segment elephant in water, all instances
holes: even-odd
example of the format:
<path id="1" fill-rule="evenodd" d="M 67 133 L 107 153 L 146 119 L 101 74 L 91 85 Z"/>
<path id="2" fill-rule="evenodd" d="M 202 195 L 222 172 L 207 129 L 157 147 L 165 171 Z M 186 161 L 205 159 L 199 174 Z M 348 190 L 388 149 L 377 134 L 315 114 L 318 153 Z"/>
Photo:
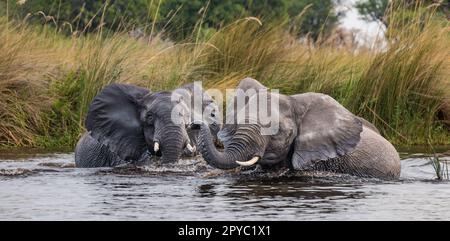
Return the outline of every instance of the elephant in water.
<path id="1" fill-rule="evenodd" d="M 148 161 L 150 155 L 161 156 L 161 162 L 175 162 L 184 154 L 192 155 L 196 153 L 196 144 L 199 130 L 192 128 L 193 110 L 194 89 L 199 87 L 201 105 L 198 112 L 206 113 L 202 116 L 207 123 L 214 136 L 220 129 L 218 108 L 210 96 L 205 93 L 200 86 L 193 84 L 188 84 L 173 91 L 151 92 L 147 89 L 132 85 L 120 84 L 112 84 L 103 88 L 90 104 L 85 123 L 87 130 L 78 142 L 75 151 L 75 163 L 77 167 L 110 167 L 128 163 L 140 164 Z M 177 107 L 177 111 L 172 111 Z"/>
<path id="2" fill-rule="evenodd" d="M 224 143 L 224 151 L 217 150 L 213 143 L 210 131 L 206 124 L 202 123 L 199 141 L 199 147 L 204 159 L 212 166 L 222 169 L 230 169 L 240 166 L 250 166 L 258 163 L 264 168 L 270 168 L 287 167 L 291 169 L 309 171 L 326 171 L 350 174 L 362 177 L 373 177 L 387 179 L 395 179 L 400 177 L 400 158 L 396 150 L 387 140 L 382 137 L 374 126 L 367 121 L 354 115 L 328 95 L 316 93 L 306 93 L 288 96 L 267 91 L 268 101 L 277 99 L 279 108 L 275 108 L 270 114 L 279 118 L 278 132 L 268 135 L 263 135 L 261 129 L 265 126 L 258 120 L 252 123 L 239 121 L 224 125 L 223 129 L 218 133 L 218 138 Z M 248 95 L 243 107 L 247 108 L 252 101 L 258 101 L 259 93 L 268 89 L 254 79 L 246 78 L 240 82 L 238 88 L 244 91 L 255 90 L 253 95 Z M 240 109 L 230 114 L 227 106 L 227 118 L 236 118 L 236 114 L 246 109 Z M 248 109 L 243 116 L 245 120 L 256 117 L 248 113 Z"/>

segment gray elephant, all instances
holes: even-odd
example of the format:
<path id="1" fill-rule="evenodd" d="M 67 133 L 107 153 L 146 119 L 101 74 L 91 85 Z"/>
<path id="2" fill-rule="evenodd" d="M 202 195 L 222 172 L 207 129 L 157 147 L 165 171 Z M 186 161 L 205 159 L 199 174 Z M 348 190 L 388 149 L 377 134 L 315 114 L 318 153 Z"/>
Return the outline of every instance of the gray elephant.
<path id="1" fill-rule="evenodd" d="M 201 125 L 199 147 L 204 159 L 212 166 L 222 169 L 230 169 L 240 166 L 250 166 L 258 163 L 264 168 L 277 168 L 282 166 L 297 170 L 309 171 L 313 170 L 343 173 L 364 177 L 373 177 L 387 179 L 395 179 L 400 177 L 400 160 L 397 151 L 387 140 L 382 137 L 374 126 L 367 121 L 354 115 L 328 95 L 316 93 L 307 93 L 288 96 L 270 92 L 267 99 L 279 101 L 279 108 L 272 111 L 272 115 L 278 116 L 279 120 L 278 132 L 270 135 L 263 135 L 260 130 L 265 126 L 258 121 L 252 123 L 240 122 L 224 125 L 218 136 L 225 146 L 224 151 L 218 151 L 213 143 L 209 129 L 206 124 Z M 240 82 L 238 89 L 245 91 L 252 89 L 256 90 L 256 94 L 250 95 L 245 103 L 245 107 L 258 98 L 258 93 L 267 88 L 254 79 L 246 78 Z M 248 113 L 245 118 L 253 118 Z M 234 113 L 239 113 L 242 109 Z"/>
<path id="2" fill-rule="evenodd" d="M 184 154 L 195 155 L 198 131 L 191 128 L 193 113 L 192 102 L 195 85 L 191 83 L 173 91 L 151 92 L 147 89 L 132 85 L 120 84 L 112 84 L 103 88 L 90 105 L 85 124 L 87 130 L 77 144 L 75 151 L 75 162 L 77 167 L 110 167 L 128 163 L 140 164 L 148 161 L 151 155 L 161 156 L 161 162 L 175 162 Z M 213 100 L 200 89 L 201 97 L 201 112 L 209 113 L 209 119 L 205 120 L 214 136 L 220 129 L 220 121 L 216 119 L 218 109 Z M 179 111 L 172 111 L 177 107 Z"/>

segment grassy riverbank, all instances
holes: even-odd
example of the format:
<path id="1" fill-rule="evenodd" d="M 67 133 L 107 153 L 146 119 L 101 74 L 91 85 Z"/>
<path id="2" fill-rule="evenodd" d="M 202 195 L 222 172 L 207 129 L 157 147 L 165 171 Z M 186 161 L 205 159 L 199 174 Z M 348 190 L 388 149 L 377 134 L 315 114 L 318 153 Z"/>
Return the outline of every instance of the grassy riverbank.
<path id="1" fill-rule="evenodd" d="M 402 28 L 389 27 L 390 44 L 386 50 L 380 51 L 365 49 L 354 50 L 348 47 L 338 47 L 331 41 L 324 41 L 313 46 L 302 43 L 291 36 L 282 24 L 269 26 L 253 18 L 243 19 L 221 29 L 207 39 L 198 37 L 190 42 L 176 44 L 156 38 L 150 40 L 136 40 L 123 33 L 79 35 L 65 36 L 52 26 L 32 27 L 22 23 L 0 19 L 0 146 L 45 147 L 73 146 L 83 131 L 83 121 L 89 103 L 101 87 L 112 82 L 132 83 L 155 90 L 170 89 L 186 82 L 201 80 L 207 87 L 230 88 L 236 85 L 240 79 L 250 75 L 273 88 L 278 88 L 282 93 L 291 94 L 312 91 L 327 93 L 335 98 L 353 112 L 364 117 L 375 124 L 390 141 L 399 145 L 426 144 L 450 144 L 450 133 L 438 116 L 450 97 L 450 31 L 448 25 L 436 24 L 430 15 L 421 13 L 417 20 L 402 24 Z"/>

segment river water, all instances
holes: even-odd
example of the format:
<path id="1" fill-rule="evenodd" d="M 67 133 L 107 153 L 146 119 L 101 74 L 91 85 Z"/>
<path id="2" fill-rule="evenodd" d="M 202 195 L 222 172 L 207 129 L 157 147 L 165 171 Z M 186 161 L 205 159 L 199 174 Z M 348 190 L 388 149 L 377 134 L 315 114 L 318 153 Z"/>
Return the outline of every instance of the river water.
<path id="1" fill-rule="evenodd" d="M 402 153 L 402 178 L 397 181 L 383 181 L 375 179 L 363 179 L 342 175 L 323 173 L 296 173 L 282 170 L 276 173 L 262 173 L 257 170 L 246 170 L 226 172 L 212 169 L 199 159 L 180 160 L 177 164 L 160 166 L 156 164 L 145 167 L 131 167 L 88 169 L 74 168 L 74 153 L 13 153 L 1 152 L 0 157 L 0 220 L 254 220 L 450 220 L 450 181 L 435 181 L 435 174 L 427 155 Z M 450 161 L 450 153 L 442 154 L 441 161 Z"/>

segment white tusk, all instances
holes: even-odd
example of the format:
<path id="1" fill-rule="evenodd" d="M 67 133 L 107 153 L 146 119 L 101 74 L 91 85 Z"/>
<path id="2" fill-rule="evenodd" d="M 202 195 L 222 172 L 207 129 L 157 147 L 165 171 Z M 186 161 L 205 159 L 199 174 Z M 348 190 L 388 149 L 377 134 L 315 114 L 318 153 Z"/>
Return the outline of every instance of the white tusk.
<path id="1" fill-rule="evenodd" d="M 154 144 L 154 152 L 158 152 L 159 150 L 159 144 L 160 143 L 156 142 Z"/>
<path id="2" fill-rule="evenodd" d="M 256 156 L 254 157 L 248 161 L 244 162 L 236 161 L 236 163 L 242 166 L 251 166 L 257 163 L 259 159 L 259 158 L 260 157 Z"/>
<path id="3" fill-rule="evenodd" d="M 187 148 L 191 153 L 195 152 L 195 147 L 193 147 L 188 143 L 186 147 L 187 147 Z"/>

